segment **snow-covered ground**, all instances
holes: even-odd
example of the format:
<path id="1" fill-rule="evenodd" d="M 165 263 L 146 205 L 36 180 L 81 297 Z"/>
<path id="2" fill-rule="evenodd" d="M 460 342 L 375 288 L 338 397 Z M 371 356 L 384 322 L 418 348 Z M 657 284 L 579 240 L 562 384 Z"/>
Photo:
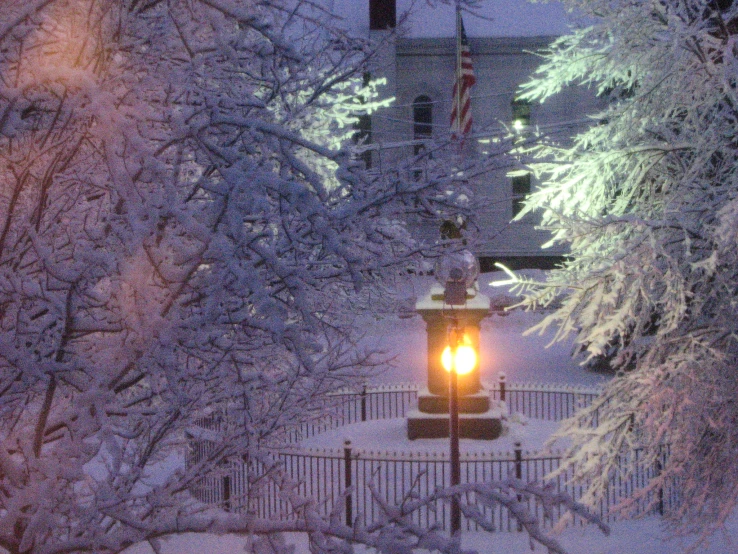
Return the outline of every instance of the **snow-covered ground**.
<path id="1" fill-rule="evenodd" d="M 382 452 L 429 453 L 445 453 L 448 449 L 448 439 L 416 439 L 411 441 L 407 439 L 407 420 L 402 418 L 361 422 L 327 431 L 303 441 L 302 446 L 309 448 L 318 448 L 336 450 L 342 449 L 346 440 L 350 440 L 352 448 L 363 451 Z M 516 421 L 506 422 L 504 435 L 493 441 L 485 441 L 469 439 L 460 439 L 460 451 L 464 453 L 512 453 L 516 441 L 520 441 L 522 449 L 526 451 L 540 451 L 548 438 L 557 428 L 556 422 L 522 418 L 521 422 Z"/>
<path id="2" fill-rule="evenodd" d="M 678 539 L 666 541 L 658 519 L 650 518 L 612 525 L 611 534 L 606 537 L 594 527 L 576 527 L 567 529 L 556 538 L 570 554 L 677 554 L 690 546 L 693 541 Z M 219 537 L 199 534 L 185 534 L 162 540 L 162 553 L 167 554 L 236 554 L 244 552 L 245 538 L 229 535 Z M 493 534 L 475 532 L 462 534 L 462 547 L 475 550 L 480 554 L 524 554 L 531 551 L 527 537 L 522 533 L 508 532 Z M 738 522 L 734 519 L 729 523 L 728 534 L 714 537 L 710 543 L 696 550 L 700 554 L 735 554 L 738 550 Z M 287 541 L 295 546 L 295 554 L 309 554 L 304 536 L 290 535 Z M 124 554 L 153 554 L 153 550 L 147 545 L 142 544 L 127 549 Z M 545 552 L 539 544 L 533 552 L 540 553 Z M 365 554 L 365 550 L 356 547 L 355 554 Z"/>
<path id="3" fill-rule="evenodd" d="M 483 322 L 481 333 L 481 347 L 484 352 L 483 381 L 493 381 L 502 370 L 506 373 L 508 382 L 533 382 L 590 385 L 602 383 L 606 377 L 585 370 L 571 359 L 572 343 L 559 343 L 548 346 L 553 334 L 522 336 L 522 332 L 541 319 L 540 315 L 518 311 L 503 315 L 493 315 Z M 647 518 L 643 520 L 613 523 L 611 536 L 605 536 L 594 527 L 575 527 L 565 529 L 557 539 L 572 554 L 675 554 L 687 548 L 694 539 L 669 540 L 658 518 Z M 363 344 L 380 345 L 395 358 L 394 365 L 375 378 L 376 383 L 424 382 L 426 378 L 426 347 L 423 321 L 417 316 L 406 315 L 389 315 L 379 321 L 364 322 L 367 335 Z M 326 448 L 341 448 L 345 439 L 351 439 L 354 447 L 370 450 L 390 450 L 400 444 L 416 450 L 445 450 L 446 443 L 444 439 L 406 441 L 404 420 L 386 420 L 354 425 L 329 432 L 313 439 L 306 446 Z M 163 554 L 233 554 L 244 551 L 246 538 L 231 535 L 221 536 L 187 534 L 168 538 L 162 542 Z M 484 554 L 521 554 L 530 551 L 529 541 L 523 533 L 507 533 L 488 534 L 475 532 L 463 534 L 462 546 Z M 513 440 L 521 438 L 525 450 L 537 450 L 554 427 L 549 424 L 529 420 L 527 425 L 517 426 L 514 434 L 494 441 L 493 451 L 512 451 Z M 728 524 L 727 534 L 714 536 L 712 542 L 696 551 L 702 554 L 732 554 L 738 552 L 738 518 L 734 517 Z M 404 306 L 412 305 L 412 299 L 425 293 L 432 282 L 431 278 L 417 278 L 405 291 L 406 298 L 397 301 Z M 501 275 L 485 274 L 480 277 L 480 287 L 483 293 L 493 296 L 505 294 L 504 290 L 488 287 L 489 281 L 501 279 Z M 461 450 L 491 449 L 488 441 L 462 440 Z M 307 554 L 309 550 L 304 536 L 292 535 L 288 538 L 295 544 L 295 554 Z M 151 546 L 140 544 L 125 550 L 126 554 L 153 554 Z M 535 552 L 543 552 L 539 545 Z M 356 548 L 358 554 L 366 551 Z"/>

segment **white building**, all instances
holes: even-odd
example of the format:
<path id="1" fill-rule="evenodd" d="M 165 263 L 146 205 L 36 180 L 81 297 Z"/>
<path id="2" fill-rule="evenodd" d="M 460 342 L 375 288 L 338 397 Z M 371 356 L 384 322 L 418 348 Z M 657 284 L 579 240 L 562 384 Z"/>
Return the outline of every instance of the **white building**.
<path id="1" fill-rule="evenodd" d="M 456 61 L 455 6 L 438 3 L 435 9 L 419 3 L 409 18 L 402 19 L 403 0 L 367 0 L 344 0 L 334 0 L 334 10 L 345 15 L 354 32 L 367 34 L 382 47 L 372 69 L 372 77 L 384 77 L 388 80 L 383 95 L 395 97 L 394 105 L 372 116 L 369 140 L 375 149 L 371 163 L 389 164 L 397 156 L 412 155 L 414 146 L 397 146 L 418 139 L 447 136 L 449 132 L 453 80 Z M 464 14 L 464 23 L 469 41 L 476 82 L 472 89 L 473 141 L 478 149 L 484 149 L 483 141 L 505 135 L 515 119 L 547 134 L 556 134 L 562 141 L 587 122 L 586 114 L 596 111 L 601 104 L 590 91 L 575 87 L 542 105 L 526 105 L 514 101 L 519 85 L 527 81 L 541 60 L 534 53 L 543 49 L 557 36 L 567 31 L 573 20 L 558 3 L 531 4 L 523 0 L 491 1 L 479 9 L 484 18 Z M 535 217 L 526 217 L 522 221 L 510 222 L 526 192 L 535 184 L 528 173 L 501 170 L 474 184 L 475 194 L 485 196 L 491 206 L 476 217 L 487 239 L 475 249 L 484 267 L 500 260 L 514 267 L 545 267 L 559 260 L 563 250 L 540 250 L 549 233 L 535 229 Z M 423 234 L 438 233 L 438 229 L 425 227 Z"/>

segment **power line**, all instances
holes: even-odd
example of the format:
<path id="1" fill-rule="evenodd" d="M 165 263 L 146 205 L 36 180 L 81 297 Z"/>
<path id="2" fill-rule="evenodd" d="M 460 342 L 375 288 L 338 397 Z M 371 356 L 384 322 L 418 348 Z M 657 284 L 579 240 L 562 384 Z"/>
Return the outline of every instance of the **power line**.
<path id="1" fill-rule="evenodd" d="M 589 125 L 593 123 L 592 119 L 587 118 L 546 124 L 541 124 L 534 126 L 537 131 L 548 132 Z M 422 144 L 433 138 L 416 139 L 410 140 L 406 138 L 408 134 L 398 130 L 380 130 L 372 129 L 372 138 L 378 135 L 388 137 L 395 136 L 399 138 L 399 142 L 407 143 L 407 145 Z M 511 134 L 511 130 L 503 126 L 493 128 L 487 127 L 480 131 L 473 133 L 471 139 L 500 138 Z M 381 115 L 374 113 L 371 117 L 377 117 L 391 122 L 400 123 L 411 125 L 415 123 L 413 120 L 396 118 Z M 424 126 L 429 126 L 448 129 L 450 134 L 450 126 L 447 124 L 424 124 Z M 377 144 L 376 140 L 371 144 Z"/>
<path id="2" fill-rule="evenodd" d="M 394 103 L 389 106 L 384 107 L 383 109 L 402 108 L 412 107 L 416 105 L 425 104 L 423 105 L 432 104 L 448 104 L 452 102 L 452 100 L 432 100 L 429 102 L 407 103 L 399 104 Z M 497 93 L 484 95 L 474 95 L 471 97 L 472 101 L 482 99 L 505 96 L 515 96 L 516 92 L 515 90 L 510 90 Z"/>

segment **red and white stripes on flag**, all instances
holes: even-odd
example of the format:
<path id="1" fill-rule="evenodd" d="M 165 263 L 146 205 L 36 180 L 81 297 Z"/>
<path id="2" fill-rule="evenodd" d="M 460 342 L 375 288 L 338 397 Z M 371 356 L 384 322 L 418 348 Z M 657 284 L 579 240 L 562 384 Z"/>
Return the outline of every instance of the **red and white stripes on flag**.
<path id="1" fill-rule="evenodd" d="M 467 135 L 471 130 L 472 124 L 470 90 L 471 86 L 475 84 L 476 80 L 473 70 L 469 45 L 464 28 L 460 10 L 457 10 L 457 56 L 451 116 L 451 133 L 455 136 Z"/>

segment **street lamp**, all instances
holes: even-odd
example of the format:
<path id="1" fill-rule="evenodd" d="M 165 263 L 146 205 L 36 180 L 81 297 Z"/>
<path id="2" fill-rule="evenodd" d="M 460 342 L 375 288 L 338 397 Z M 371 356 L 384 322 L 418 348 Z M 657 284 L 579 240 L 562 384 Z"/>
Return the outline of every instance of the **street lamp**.
<path id="1" fill-rule="evenodd" d="M 449 336 L 449 345 L 443 350 L 441 360 L 442 365 L 447 372 L 453 371 L 458 375 L 466 375 L 472 372 L 476 366 L 477 360 L 477 354 L 473 347 L 469 344 L 469 339 L 463 334 L 460 342 L 458 335 L 460 331 L 451 328 L 450 333 L 455 333 L 453 340 L 456 344 L 456 348 L 452 348 L 451 343 L 452 339 Z"/>
<path id="2" fill-rule="evenodd" d="M 459 416 L 458 387 L 458 375 L 464 375 L 472 372 L 477 363 L 477 353 L 460 330 L 458 319 L 452 319 L 449 329 L 448 338 L 449 343 L 442 353 L 441 361 L 444 368 L 449 374 L 449 427 L 450 449 L 450 483 L 452 487 L 460 484 Z M 456 536 L 461 526 L 461 515 L 458 495 L 453 495 L 451 502 L 451 535 Z"/>
<path id="3" fill-rule="evenodd" d="M 473 285 L 479 273 L 479 266 L 475 257 L 467 250 L 442 258 L 436 268 L 436 274 L 440 282 L 445 283 L 444 294 L 444 304 L 450 307 L 448 334 L 448 344 L 442 353 L 441 362 L 444 368 L 449 374 L 449 427 L 450 449 L 450 483 L 452 487 L 460 484 L 459 420 L 458 375 L 470 374 L 477 365 L 477 354 L 460 325 L 459 318 L 454 312 L 454 306 L 465 306 L 467 288 Z M 450 524 L 452 537 L 457 536 L 461 527 L 461 515 L 458 495 L 453 495 L 451 502 Z"/>

